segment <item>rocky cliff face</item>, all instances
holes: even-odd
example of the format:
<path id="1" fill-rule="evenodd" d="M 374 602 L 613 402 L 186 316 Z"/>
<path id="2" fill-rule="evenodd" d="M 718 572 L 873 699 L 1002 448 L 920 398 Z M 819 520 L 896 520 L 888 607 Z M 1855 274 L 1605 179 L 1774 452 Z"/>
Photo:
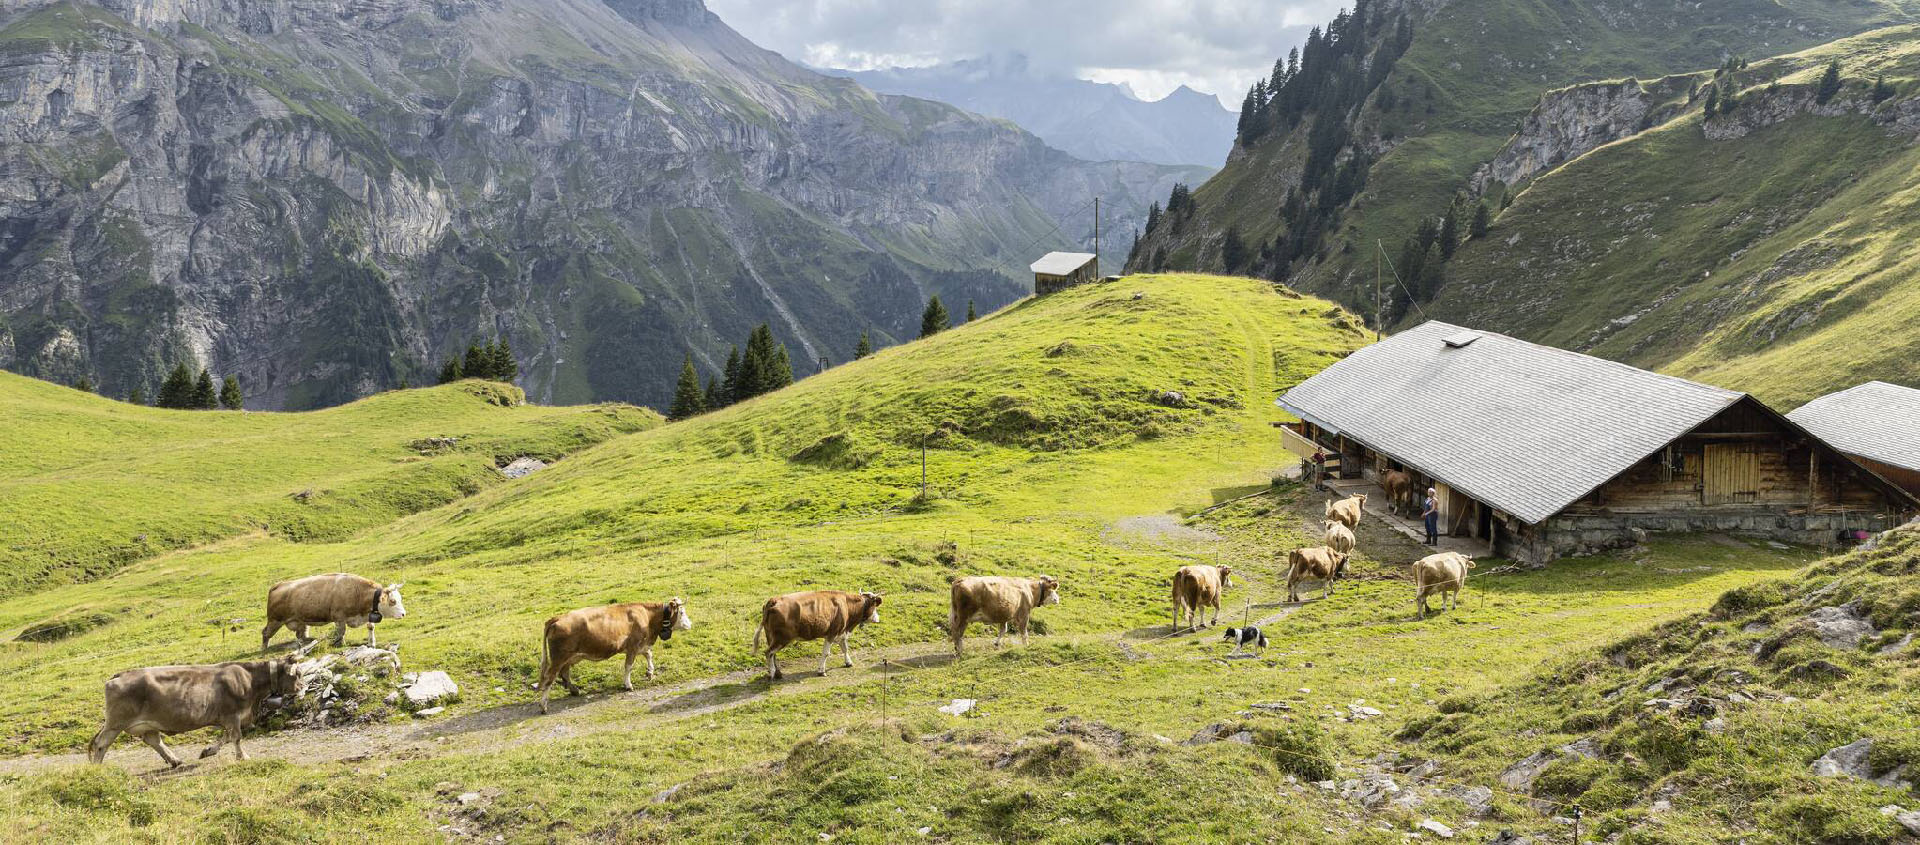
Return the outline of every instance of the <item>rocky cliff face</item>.
<path id="1" fill-rule="evenodd" d="M 627 400 L 663 404 L 677 360 L 689 351 L 708 374 L 754 324 L 771 322 L 802 372 L 846 357 L 863 329 L 882 340 L 910 336 L 926 294 L 998 307 L 1027 288 L 1015 271 L 1042 248 L 1065 245 L 1091 192 L 1129 210 L 1192 174 L 1173 167 L 1076 161 L 1020 131 L 931 102 L 883 96 L 802 70 L 742 39 L 692 0 L 108 0 L 0 5 L 0 366 L 66 382 L 88 375 L 110 396 L 152 387 L 177 359 L 240 375 L 258 407 L 315 407 L 430 378 L 439 361 L 480 337 L 510 337 L 531 395 L 544 401 Z"/>
<path id="2" fill-rule="evenodd" d="M 1469 182 L 1476 196 L 1495 184 L 1516 185 L 1591 150 L 1644 130 L 1677 114 L 1684 108 L 1692 76 L 1670 76 L 1647 84 L 1634 80 L 1582 84 L 1548 92 L 1527 116 L 1516 133 L 1492 160 L 1481 165 Z"/>

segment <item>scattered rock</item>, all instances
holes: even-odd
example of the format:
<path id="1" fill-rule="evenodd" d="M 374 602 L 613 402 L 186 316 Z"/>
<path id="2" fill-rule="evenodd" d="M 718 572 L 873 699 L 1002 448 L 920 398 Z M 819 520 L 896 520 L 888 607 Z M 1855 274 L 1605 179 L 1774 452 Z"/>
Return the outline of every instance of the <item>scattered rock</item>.
<path id="1" fill-rule="evenodd" d="M 1179 744 L 1185 746 L 1198 746 L 1218 741 L 1226 729 L 1226 725 L 1215 723 L 1206 726 L 1198 730 L 1188 739 Z"/>
<path id="2" fill-rule="evenodd" d="M 1717 734 L 1725 731 L 1727 724 L 1724 717 L 1715 716 L 1703 723 L 1702 728 L 1708 732 Z"/>
<path id="3" fill-rule="evenodd" d="M 1502 830 L 1496 838 L 1488 841 L 1487 845 L 1533 845 L 1533 840 L 1529 837 L 1516 835 L 1510 830 Z"/>
<path id="4" fill-rule="evenodd" d="M 1534 781 L 1541 773 L 1559 757 L 1558 752 L 1543 750 L 1527 757 L 1503 770 L 1498 779 L 1506 789 L 1516 792 L 1529 792 Z"/>
<path id="5" fill-rule="evenodd" d="M 1890 805 L 1880 808 L 1881 814 L 1892 818 L 1912 835 L 1920 837 L 1920 811 L 1908 810 L 1898 806 Z"/>
<path id="6" fill-rule="evenodd" d="M 1799 678 L 1843 678 L 1851 674 L 1849 670 L 1824 659 L 1815 659 L 1792 668 L 1788 673 Z"/>
<path id="7" fill-rule="evenodd" d="M 1741 632 L 1749 634 L 1761 633 L 1771 629 L 1767 624 L 1759 622 L 1749 622 L 1741 628 Z"/>
<path id="8" fill-rule="evenodd" d="M 1791 547 L 1783 543 L 1776 541 L 1767 541 L 1768 547 L 1778 550 L 1791 550 Z"/>
<path id="9" fill-rule="evenodd" d="M 547 463 L 539 459 L 531 457 L 521 457 L 498 470 L 501 474 L 510 479 L 518 479 L 549 467 Z"/>
<path id="10" fill-rule="evenodd" d="M 675 797 L 682 788 L 683 784 L 676 784 L 655 794 L 650 801 L 654 804 L 664 804 L 674 799 Z"/>
<path id="11" fill-rule="evenodd" d="M 414 717 L 423 718 L 434 716 L 444 712 L 446 708 L 443 706 L 436 706 L 423 709 L 415 712 Z"/>
<path id="12" fill-rule="evenodd" d="M 1419 824 L 1417 828 L 1431 833 L 1443 839 L 1452 839 L 1455 834 L 1453 829 L 1434 819 L 1426 819 Z"/>
<path id="13" fill-rule="evenodd" d="M 417 678 L 402 690 L 408 701 L 417 707 L 430 705 L 443 699 L 449 699 L 458 696 L 458 687 L 444 671 L 435 670 L 420 673 Z"/>
<path id="14" fill-rule="evenodd" d="M 1877 654 L 1883 656 L 1896 654 L 1905 650 L 1913 643 L 1914 635 L 1910 632 L 1895 642 L 1887 645 L 1879 649 Z"/>
<path id="15" fill-rule="evenodd" d="M 1348 707 L 1349 715 L 1352 720 L 1362 720 L 1383 715 L 1383 711 L 1369 706 L 1363 706 L 1355 704 Z"/>
<path id="16" fill-rule="evenodd" d="M 1342 797 L 1368 808 L 1374 808 L 1385 802 L 1401 791 L 1399 786 L 1391 776 L 1381 773 L 1369 773 L 1358 778 L 1345 781 L 1340 784 L 1339 791 Z"/>
<path id="17" fill-rule="evenodd" d="M 1867 762 L 1873 746 L 1871 738 L 1863 738 L 1852 743 L 1832 749 L 1814 762 L 1812 767 L 1814 775 L 1825 777 L 1838 777 L 1842 776 L 1866 779 L 1872 777 Z"/>
<path id="18" fill-rule="evenodd" d="M 1277 701 L 1273 702 L 1265 702 L 1249 705 L 1252 709 L 1256 710 L 1272 712 L 1282 712 L 1291 710 L 1291 704 L 1283 701 Z"/>
<path id="19" fill-rule="evenodd" d="M 1863 639 L 1876 633 L 1872 624 L 1860 612 L 1860 604 L 1857 600 L 1843 605 L 1824 607 L 1815 610 L 1804 618 L 1814 627 L 1816 635 L 1823 643 L 1832 648 L 1849 650 L 1856 648 Z"/>
<path id="20" fill-rule="evenodd" d="M 1494 795 L 1489 787 L 1477 786 L 1455 787 L 1446 793 L 1460 800 L 1468 806 L 1471 813 L 1477 817 L 1486 817 L 1492 813 Z"/>
<path id="21" fill-rule="evenodd" d="M 957 716 L 965 714 L 974 710 L 978 701 L 974 699 L 953 699 L 949 705 L 937 708 L 938 712 L 949 715 Z"/>
<path id="22" fill-rule="evenodd" d="M 1233 742 L 1248 745 L 1254 744 L 1254 736 L 1252 732 L 1247 730 L 1242 730 L 1224 737 L 1225 741 Z"/>
<path id="23" fill-rule="evenodd" d="M 456 799 L 457 803 L 464 805 L 469 805 L 481 800 L 481 794 L 477 792 L 465 792 L 458 795 Z"/>

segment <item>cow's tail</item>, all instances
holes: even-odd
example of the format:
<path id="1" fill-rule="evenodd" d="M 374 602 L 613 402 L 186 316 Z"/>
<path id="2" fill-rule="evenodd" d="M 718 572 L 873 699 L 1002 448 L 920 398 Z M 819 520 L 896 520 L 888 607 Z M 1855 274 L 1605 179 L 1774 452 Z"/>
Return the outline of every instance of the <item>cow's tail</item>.
<path id="1" fill-rule="evenodd" d="M 762 635 L 765 631 L 765 614 L 763 613 L 762 618 L 756 626 L 752 643 L 752 650 L 757 653 L 760 649 Z"/>
<path id="2" fill-rule="evenodd" d="M 554 619 L 549 619 L 542 628 L 538 644 L 540 677 L 544 678 L 551 661 L 551 632 L 554 625 Z"/>

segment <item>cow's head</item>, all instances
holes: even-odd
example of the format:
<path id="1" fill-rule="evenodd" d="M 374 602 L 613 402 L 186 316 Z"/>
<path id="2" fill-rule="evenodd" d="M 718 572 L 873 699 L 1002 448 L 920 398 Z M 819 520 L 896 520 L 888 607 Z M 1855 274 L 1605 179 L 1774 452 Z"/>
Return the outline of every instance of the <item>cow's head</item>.
<path id="1" fill-rule="evenodd" d="M 1333 559 L 1335 564 L 1334 570 L 1335 576 L 1344 575 L 1347 563 L 1350 557 L 1350 553 L 1332 552 Z"/>
<path id="2" fill-rule="evenodd" d="M 690 617 L 687 613 L 684 600 L 676 596 L 664 605 L 660 627 L 657 633 L 662 640 L 669 640 L 675 630 L 683 631 L 691 630 L 693 626 Z"/>
<path id="3" fill-rule="evenodd" d="M 883 597 L 879 594 L 863 590 L 860 594 L 864 611 L 865 611 L 860 623 L 876 623 L 880 622 L 879 608 L 883 601 Z"/>
<path id="4" fill-rule="evenodd" d="M 1041 594 L 1039 604 L 1056 605 L 1060 603 L 1059 582 L 1057 578 L 1047 575 L 1043 575 L 1035 579 L 1039 582 Z"/>
<path id="5" fill-rule="evenodd" d="M 401 594 L 402 582 L 398 582 L 381 589 L 376 600 L 376 607 L 383 619 L 401 619 L 406 615 Z"/>
<path id="6" fill-rule="evenodd" d="M 289 699 L 295 697 L 298 691 L 298 675 L 294 668 L 294 660 L 277 659 L 267 662 L 268 682 L 267 695 L 261 700 L 261 706 L 265 709 L 275 709 L 285 706 Z"/>
<path id="7" fill-rule="evenodd" d="M 1231 576 L 1233 571 L 1230 566 L 1222 565 L 1218 567 L 1218 569 L 1223 588 L 1232 586 Z"/>

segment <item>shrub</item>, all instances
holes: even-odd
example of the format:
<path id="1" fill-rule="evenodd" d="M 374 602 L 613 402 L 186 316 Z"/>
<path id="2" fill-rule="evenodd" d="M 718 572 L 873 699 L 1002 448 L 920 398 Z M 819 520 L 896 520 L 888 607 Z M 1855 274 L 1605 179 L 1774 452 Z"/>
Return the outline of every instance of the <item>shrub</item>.
<path id="1" fill-rule="evenodd" d="M 114 621 L 113 615 L 100 611 L 76 610 L 30 624 L 15 637 L 16 641 L 41 643 L 56 642 L 107 625 Z"/>
<path id="2" fill-rule="evenodd" d="M 1270 752 L 1279 768 L 1298 777 L 1311 781 L 1329 780 L 1335 776 L 1335 769 L 1325 736 L 1317 724 L 1305 722 L 1289 722 L 1278 725 L 1266 725 L 1253 728 L 1256 743 Z"/>
<path id="3" fill-rule="evenodd" d="M 1723 593 L 1712 608 L 1712 614 L 1718 619 L 1728 619 L 1738 615 L 1779 605 L 1787 601 L 1786 591 L 1782 581 L 1771 580 L 1740 587 Z"/>

